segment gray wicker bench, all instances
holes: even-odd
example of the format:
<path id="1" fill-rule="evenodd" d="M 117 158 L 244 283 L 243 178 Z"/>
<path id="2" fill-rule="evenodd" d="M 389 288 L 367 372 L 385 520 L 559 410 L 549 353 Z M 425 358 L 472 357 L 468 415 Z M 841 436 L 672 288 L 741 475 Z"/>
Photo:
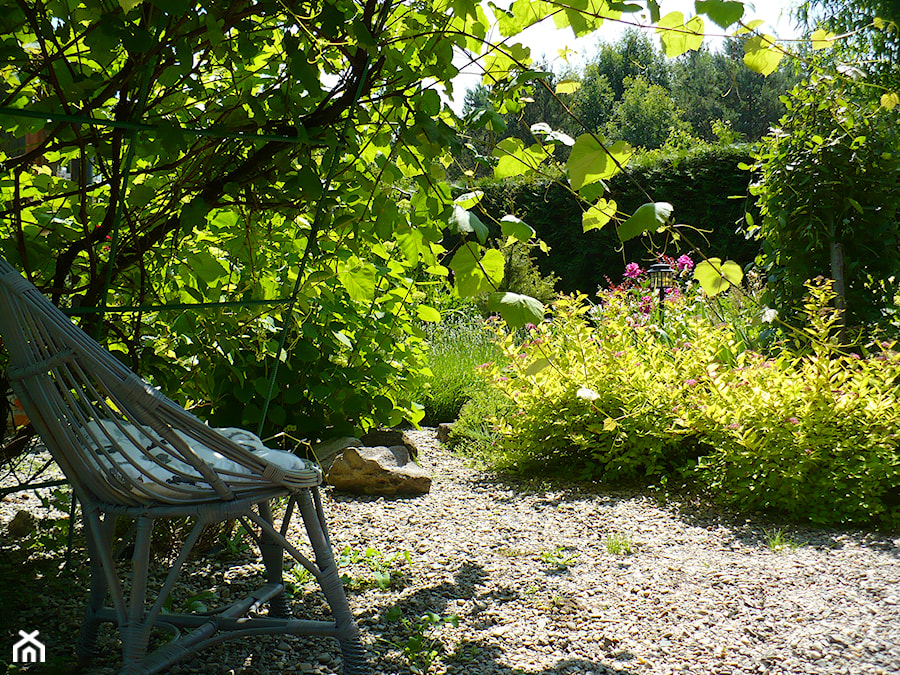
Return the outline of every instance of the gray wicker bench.
<path id="1" fill-rule="evenodd" d="M 85 618 L 76 647 L 78 658 L 85 662 L 95 655 L 98 626 L 105 621 L 117 624 L 122 644 L 122 673 L 156 673 L 203 648 L 235 637 L 271 634 L 331 636 L 339 641 L 346 675 L 368 673 L 365 654 L 336 568 L 318 490 L 322 474 L 317 466 L 290 453 L 264 448 L 255 436 L 235 429 L 213 430 L 139 378 L 70 321 L 31 284 L 0 257 L 0 332 L 10 355 L 9 378 L 30 419 L 70 483 L 82 506 L 84 528 L 91 564 L 91 586 Z M 266 570 L 266 583 L 248 596 L 206 614 L 167 613 L 162 610 L 182 573 L 189 554 L 207 526 L 238 518 L 257 541 Z M 282 582 L 285 551 L 314 576 L 324 592 L 334 620 L 312 620 L 293 618 Z M 151 534 L 157 519 L 192 518 L 193 526 L 154 598 L 148 596 Z M 133 556 L 129 584 L 120 579 L 113 556 L 116 522 L 121 517 L 132 519 Z M 312 562 L 286 538 L 294 512 L 299 511 L 314 553 Z M 149 653 L 152 630 L 169 632 L 175 637 Z M 281 522 L 276 522 L 269 502 L 282 497 L 287 503 Z"/>

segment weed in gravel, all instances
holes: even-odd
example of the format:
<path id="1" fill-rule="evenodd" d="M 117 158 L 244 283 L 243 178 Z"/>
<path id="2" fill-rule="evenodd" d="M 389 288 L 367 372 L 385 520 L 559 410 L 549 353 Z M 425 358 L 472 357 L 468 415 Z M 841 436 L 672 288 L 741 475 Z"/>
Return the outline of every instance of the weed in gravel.
<path id="1" fill-rule="evenodd" d="M 383 590 L 393 587 L 401 583 L 404 577 L 403 571 L 398 567 L 404 563 L 411 564 L 411 556 L 406 550 L 389 556 L 376 549 L 369 547 L 363 551 L 355 550 L 348 546 L 343 549 L 337 560 L 337 568 L 346 568 L 356 566 L 361 566 L 367 569 L 371 574 L 371 579 L 353 576 L 349 573 L 342 574 L 341 578 L 345 585 L 352 589 L 359 589 L 374 585 Z"/>
<path id="2" fill-rule="evenodd" d="M 200 613 L 208 611 L 206 601 L 217 599 L 216 593 L 211 590 L 205 590 L 193 595 L 182 601 L 177 603 L 173 595 L 169 594 L 163 604 L 162 612 L 170 614 L 177 613 Z"/>
<path id="3" fill-rule="evenodd" d="M 304 586 L 314 580 L 312 573 L 303 566 L 298 563 L 292 568 L 285 573 L 285 578 L 284 583 L 287 593 L 293 596 L 300 595 Z"/>
<path id="4" fill-rule="evenodd" d="M 547 611 L 560 614 L 570 614 L 577 613 L 582 609 L 577 599 L 565 595 L 555 594 L 546 599 L 543 608 Z"/>
<path id="5" fill-rule="evenodd" d="M 787 551 L 793 551 L 803 545 L 803 542 L 796 541 L 790 534 L 786 534 L 782 528 L 775 529 L 763 531 L 766 537 L 766 544 L 769 549 L 775 553 L 779 553 Z"/>
<path id="6" fill-rule="evenodd" d="M 607 552 L 612 555 L 630 555 L 633 551 L 633 543 L 628 536 L 620 533 L 609 533 L 605 539 L 605 544 Z"/>
<path id="7" fill-rule="evenodd" d="M 540 560 L 546 564 L 551 566 L 560 571 L 566 570 L 577 562 L 579 555 L 577 552 L 572 552 L 566 547 L 560 546 L 551 551 L 542 551 L 539 555 Z"/>
<path id="8" fill-rule="evenodd" d="M 404 617 L 401 608 L 394 606 L 385 615 L 385 619 L 392 622 L 399 621 L 403 629 L 403 635 L 398 642 L 388 641 L 391 645 L 400 650 L 409 663 L 411 672 L 420 675 L 424 675 L 430 672 L 432 667 L 447 651 L 442 642 L 433 634 L 435 630 L 448 625 L 457 627 L 459 623 L 459 618 L 456 614 L 440 615 L 434 612 L 427 612 L 414 619 Z"/>
<path id="9" fill-rule="evenodd" d="M 232 533 L 227 529 L 219 535 L 219 543 L 222 548 L 222 553 L 229 558 L 237 558 L 242 556 L 250 551 L 250 545 L 247 540 L 248 534 L 247 530 L 242 525 L 238 525 Z"/>

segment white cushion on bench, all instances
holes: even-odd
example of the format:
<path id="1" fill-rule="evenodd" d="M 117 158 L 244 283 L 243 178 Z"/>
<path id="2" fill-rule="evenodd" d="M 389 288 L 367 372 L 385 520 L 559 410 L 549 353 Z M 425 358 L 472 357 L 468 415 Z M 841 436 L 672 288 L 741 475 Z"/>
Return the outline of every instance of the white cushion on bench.
<path id="1" fill-rule="evenodd" d="M 109 456 L 96 451 L 100 468 L 107 471 L 115 465 L 131 480 L 142 485 L 146 490 L 168 498 L 179 496 L 179 492 L 168 487 L 182 485 L 189 487 L 196 482 L 206 482 L 198 471 L 179 458 L 178 451 L 164 442 L 156 442 L 158 435 L 147 427 L 138 427 L 127 422 L 91 421 L 83 428 L 93 440 L 96 447 L 104 449 Z M 241 428 L 215 428 L 216 432 L 253 452 L 256 456 L 278 467 L 286 472 L 307 470 L 316 468 L 314 464 L 291 453 L 266 447 L 258 436 Z M 186 443 L 197 456 L 221 474 L 225 483 L 237 487 L 260 479 L 247 468 L 175 429 L 176 434 Z M 146 453 L 153 455 L 163 466 L 152 460 Z"/>

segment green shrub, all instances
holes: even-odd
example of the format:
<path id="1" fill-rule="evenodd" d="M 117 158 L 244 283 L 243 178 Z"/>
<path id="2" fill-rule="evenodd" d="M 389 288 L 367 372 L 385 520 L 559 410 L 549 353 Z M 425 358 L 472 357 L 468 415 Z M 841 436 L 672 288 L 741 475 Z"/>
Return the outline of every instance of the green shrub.
<path id="1" fill-rule="evenodd" d="M 289 324 L 282 366 L 278 370 L 262 436 L 266 437 L 283 430 L 296 436 L 311 438 L 358 434 L 360 429 L 400 424 L 404 419 L 417 421 L 415 406 L 408 394 L 411 380 L 424 368 L 425 358 L 422 339 L 412 333 L 415 316 L 406 308 L 372 317 L 368 306 L 346 300 L 340 288 L 334 288 L 308 321 Z M 273 361 L 266 356 L 277 348 L 282 328 L 271 316 L 260 316 L 243 307 L 180 312 L 174 320 L 165 311 L 144 319 L 141 359 L 143 372 L 153 383 L 214 426 L 234 425 L 256 430 L 268 396 Z"/>
<path id="2" fill-rule="evenodd" d="M 807 302 L 807 317 L 813 353 L 805 356 L 788 353 L 771 361 L 752 354 L 742 354 L 736 368 L 710 367 L 703 384 L 685 407 L 692 411 L 691 425 L 715 451 L 700 460 L 697 473 L 722 501 L 745 510 L 776 510 L 790 516 L 823 524 L 879 521 L 900 526 L 900 511 L 896 504 L 900 482 L 900 389 L 900 354 L 889 350 L 868 358 L 837 353 L 822 340 L 830 334 L 838 318 L 835 311 L 820 312 L 834 299 L 830 281 L 820 286 L 808 284 L 812 302 Z"/>
<path id="3" fill-rule="evenodd" d="M 555 286 L 559 282 L 559 278 L 552 272 L 545 276 L 542 275 L 532 256 L 538 245 L 531 242 L 526 243 L 515 240 L 501 247 L 505 263 L 503 280 L 497 290 L 516 293 L 532 297 L 545 304 L 550 303 L 557 295 Z"/>
<path id="4" fill-rule="evenodd" d="M 450 433 L 450 445 L 457 452 L 484 464 L 500 466 L 503 453 L 500 443 L 501 435 L 499 430 L 500 420 L 513 411 L 513 403 L 501 391 L 485 382 L 485 387 L 474 391 L 471 397 L 461 408 L 458 419 Z"/>
<path id="5" fill-rule="evenodd" d="M 761 214 L 758 224 L 749 229 L 764 247 L 759 263 L 766 273 L 772 303 L 786 316 L 806 293 L 803 282 L 820 274 L 843 279 L 843 288 L 838 289 L 847 312 L 847 325 L 869 325 L 883 321 L 883 310 L 900 290 L 900 143 L 896 113 L 880 105 L 870 86 L 858 86 L 851 80 L 821 76 L 798 84 L 785 99 L 787 111 L 777 127 L 764 139 L 755 158 L 759 181 L 750 187 Z"/>
<path id="6" fill-rule="evenodd" d="M 555 305 L 552 320 L 530 329 L 524 342 L 521 335 L 498 335 L 509 363 L 493 370 L 494 395 L 483 394 L 464 411 L 453 433 L 463 440 L 461 447 L 498 469 L 610 481 L 650 482 L 691 477 L 718 502 L 747 511 L 762 510 L 822 524 L 862 523 L 900 526 L 900 353 L 882 348 L 865 357 L 846 353 L 829 343 L 837 320 L 830 281 L 808 285 L 806 347 L 786 349 L 772 359 L 746 348 L 752 329 L 746 315 L 730 314 L 730 323 L 720 321 L 708 304 L 688 297 L 667 304 L 665 331 L 655 324 L 653 311 L 642 313 L 642 291 L 604 294 L 602 305 L 591 307 L 584 296 L 562 298 Z"/>

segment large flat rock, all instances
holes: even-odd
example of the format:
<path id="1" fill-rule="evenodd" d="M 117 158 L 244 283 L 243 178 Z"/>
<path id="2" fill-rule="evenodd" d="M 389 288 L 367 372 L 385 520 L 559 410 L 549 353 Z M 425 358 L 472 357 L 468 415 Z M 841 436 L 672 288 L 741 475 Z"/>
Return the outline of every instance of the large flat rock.
<path id="1" fill-rule="evenodd" d="M 335 456 L 325 476 L 328 483 L 336 489 L 357 494 L 374 495 L 412 495 L 429 493 L 431 486 L 431 478 L 429 474 L 410 459 L 409 451 L 403 444 L 394 446 L 356 447 L 346 447 Z"/>

